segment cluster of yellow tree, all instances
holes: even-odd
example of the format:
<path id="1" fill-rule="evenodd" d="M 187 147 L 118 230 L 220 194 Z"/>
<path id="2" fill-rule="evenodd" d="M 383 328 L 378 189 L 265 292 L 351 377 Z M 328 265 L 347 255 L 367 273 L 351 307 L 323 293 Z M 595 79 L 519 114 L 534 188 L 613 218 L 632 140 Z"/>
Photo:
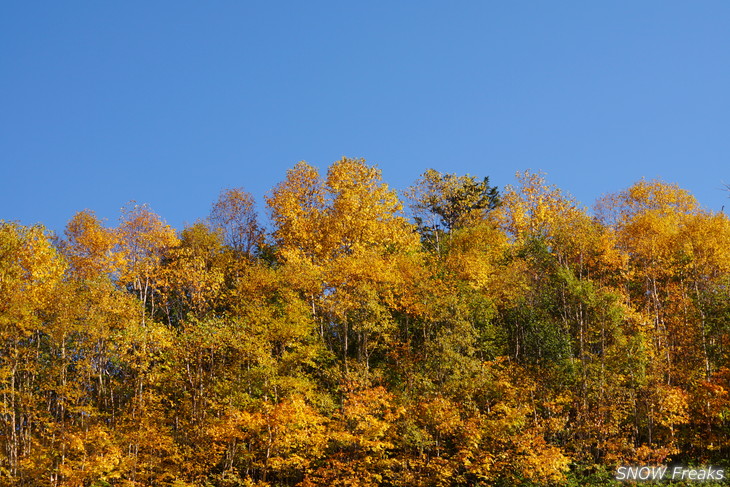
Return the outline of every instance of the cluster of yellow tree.
<path id="1" fill-rule="evenodd" d="M 618 465 L 671 463 L 722 465 L 730 452 L 730 223 L 726 215 L 702 210 L 691 195 L 674 185 L 643 181 L 599 201 L 593 216 L 540 176 L 526 173 L 500 194 L 484 180 L 429 171 L 401 198 L 381 181 L 380 171 L 361 160 L 344 159 L 332 164 L 325 176 L 305 163 L 296 164 L 266 200 L 272 225 L 270 234 L 259 224 L 251 196 L 241 190 L 224 190 L 209 219 L 176 232 L 145 206 L 123 208 L 119 226 L 109 229 L 88 210 L 74 216 L 60 239 L 41 228 L 0 222 L 0 486 L 375 486 L 578 485 L 607 483 Z"/>

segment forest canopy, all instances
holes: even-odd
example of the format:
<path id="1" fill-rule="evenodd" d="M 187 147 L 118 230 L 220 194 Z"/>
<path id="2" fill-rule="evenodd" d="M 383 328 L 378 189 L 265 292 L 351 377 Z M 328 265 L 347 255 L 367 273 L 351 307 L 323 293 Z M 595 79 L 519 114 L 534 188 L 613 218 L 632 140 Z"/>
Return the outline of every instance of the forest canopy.
<path id="1" fill-rule="evenodd" d="M 244 188 L 223 189 L 208 218 L 177 231 L 145 204 L 124 207 L 117 226 L 109 226 L 88 209 L 75 214 L 58 238 L 42 227 L 0 221 L 0 486 L 415 486 L 610 485 L 617 467 L 624 465 L 727 465 L 730 449 L 730 225 L 727 215 L 702 209 L 692 195 L 675 184 L 643 180 L 598 200 L 592 213 L 537 173 L 518 173 L 518 185 L 497 189 L 487 178 L 427 171 L 402 195 L 383 182 L 380 170 L 359 158 L 335 161 L 324 174 L 303 161 L 295 165 L 265 199 L 269 227 Z"/>

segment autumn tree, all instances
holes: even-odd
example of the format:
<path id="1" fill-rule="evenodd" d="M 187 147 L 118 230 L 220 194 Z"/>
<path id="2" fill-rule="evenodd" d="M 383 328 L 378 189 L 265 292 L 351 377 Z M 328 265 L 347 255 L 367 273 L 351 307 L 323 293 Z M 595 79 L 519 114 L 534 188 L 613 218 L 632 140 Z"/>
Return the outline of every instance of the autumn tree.
<path id="1" fill-rule="evenodd" d="M 117 248 L 119 241 L 117 233 L 112 229 L 105 228 L 92 211 L 86 210 L 74 215 L 67 225 L 65 231 L 67 242 L 64 249 L 72 269 L 76 276 L 87 279 L 116 273 L 120 270 L 121 258 Z"/>
<path id="2" fill-rule="evenodd" d="M 336 347 L 346 370 L 349 355 L 354 351 L 356 360 L 367 365 L 375 349 L 381 348 L 395 328 L 388 307 L 397 297 L 400 278 L 398 268 L 409 251 L 416 249 L 416 234 L 401 212 L 402 206 L 395 192 L 382 183 L 379 169 L 365 165 L 364 161 L 345 158 L 332 164 L 325 179 L 321 179 L 317 171 L 305 163 L 300 163 L 287 173 L 287 179 L 276 187 L 267 201 L 276 227 L 274 233 L 280 257 L 290 270 L 300 276 L 292 278 L 301 282 L 321 323 L 321 332 L 331 346 Z"/>
<path id="3" fill-rule="evenodd" d="M 716 371 L 725 364 L 725 359 L 712 353 L 727 336 L 727 329 L 713 325 L 722 305 L 716 299 L 718 286 L 724 288 L 724 277 L 728 271 L 728 249 L 730 224 L 725 216 L 702 210 L 691 195 L 677 186 L 657 181 L 642 180 L 626 190 L 603 198 L 596 207 L 601 221 L 615 230 L 620 248 L 627 253 L 629 259 L 624 281 L 624 292 L 639 321 L 644 324 L 650 360 L 647 365 L 647 384 L 640 397 L 642 416 L 642 440 L 655 448 L 678 453 L 685 432 L 696 438 L 705 434 L 691 429 L 697 425 L 689 415 L 691 398 L 701 396 L 713 387 Z"/>
<path id="4" fill-rule="evenodd" d="M 118 228 L 121 252 L 124 259 L 124 266 L 119 278 L 121 282 L 137 295 L 141 304 L 142 316 L 143 325 L 149 310 L 150 315 L 155 315 L 156 280 L 160 269 L 161 262 L 166 251 L 178 245 L 178 239 L 173 229 L 168 225 L 146 205 L 134 205 L 123 208 L 120 224 Z"/>
<path id="5" fill-rule="evenodd" d="M 263 243 L 263 230 L 259 224 L 252 195 L 241 188 L 234 188 L 222 191 L 218 199 L 213 205 L 209 219 L 213 228 L 222 232 L 225 243 L 238 252 L 250 258 Z"/>
<path id="6" fill-rule="evenodd" d="M 178 245 L 166 251 L 158 274 L 157 285 L 162 301 L 160 307 L 164 309 L 167 323 L 171 325 L 178 325 L 189 318 L 202 318 L 221 308 L 223 304 L 226 281 L 233 258 L 226 253 L 221 233 L 213 230 L 206 224 L 199 222 L 182 230 Z"/>

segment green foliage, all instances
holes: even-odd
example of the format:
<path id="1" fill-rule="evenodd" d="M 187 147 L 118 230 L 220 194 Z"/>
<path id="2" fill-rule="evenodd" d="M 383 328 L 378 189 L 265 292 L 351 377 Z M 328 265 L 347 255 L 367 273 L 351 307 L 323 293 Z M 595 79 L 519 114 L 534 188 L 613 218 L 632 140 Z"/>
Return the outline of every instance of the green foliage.
<path id="1" fill-rule="evenodd" d="M 406 193 L 409 200 L 414 219 L 425 243 L 434 246 L 438 249 L 441 236 L 481 218 L 499 205 L 500 201 L 497 188 L 489 185 L 489 178 L 485 177 L 481 182 L 471 175 L 458 176 L 454 174 L 443 174 L 433 169 L 429 169 L 421 177 Z"/>

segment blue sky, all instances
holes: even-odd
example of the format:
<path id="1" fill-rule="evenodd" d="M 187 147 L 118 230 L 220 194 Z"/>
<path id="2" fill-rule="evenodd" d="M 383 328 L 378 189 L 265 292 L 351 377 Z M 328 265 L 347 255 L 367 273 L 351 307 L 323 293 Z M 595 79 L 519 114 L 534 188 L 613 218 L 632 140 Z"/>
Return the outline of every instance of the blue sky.
<path id="1" fill-rule="evenodd" d="M 328 164 L 344 156 L 364 158 L 382 169 L 386 183 L 403 190 L 427 169 L 488 177 L 499 187 L 513 183 L 516 170 L 543 170 L 551 181 L 589 207 L 603 193 L 619 191 L 640 178 L 661 178 L 690 190 L 706 208 L 717 210 L 730 201 L 721 188 L 730 178 L 730 1 L 631 1 L 313 2 L 178 1 L 80 2 L 5 1 L 0 4 L 0 219 L 43 224 L 60 232 L 74 212 L 88 208 L 115 225 L 121 207 L 131 200 L 147 203 L 176 229 L 205 216 L 222 188 L 242 186 L 253 193 L 263 211 L 263 197 L 297 161 L 305 160 L 325 170 Z"/>

